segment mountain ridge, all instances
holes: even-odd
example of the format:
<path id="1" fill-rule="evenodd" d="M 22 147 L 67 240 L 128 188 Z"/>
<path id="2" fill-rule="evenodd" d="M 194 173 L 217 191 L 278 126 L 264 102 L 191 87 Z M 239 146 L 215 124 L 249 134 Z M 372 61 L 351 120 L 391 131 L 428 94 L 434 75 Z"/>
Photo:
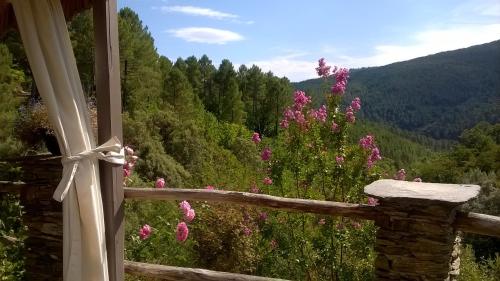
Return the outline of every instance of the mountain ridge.
<path id="1" fill-rule="evenodd" d="M 362 99 L 363 106 L 359 116 L 372 121 L 379 122 L 405 130 L 414 132 L 438 139 L 456 139 L 463 130 L 470 128 L 479 122 L 484 121 L 495 123 L 500 122 L 500 40 L 452 51 L 448 51 L 382 66 L 353 69 L 346 95 L 346 100 L 358 96 Z M 320 78 L 293 83 L 296 88 L 308 92 L 318 103 L 322 103 L 323 97 L 320 90 L 324 81 Z"/>

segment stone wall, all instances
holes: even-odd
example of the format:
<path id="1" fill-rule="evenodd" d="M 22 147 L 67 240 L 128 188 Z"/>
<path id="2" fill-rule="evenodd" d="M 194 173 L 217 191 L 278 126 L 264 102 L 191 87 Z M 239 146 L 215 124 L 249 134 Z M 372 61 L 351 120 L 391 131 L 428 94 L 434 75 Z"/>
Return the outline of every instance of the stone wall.
<path id="1" fill-rule="evenodd" d="M 61 161 L 60 157 L 44 156 L 31 156 L 18 160 L 23 170 L 23 180 L 26 184 L 21 188 L 20 199 L 21 203 L 24 207 L 23 221 L 27 228 L 27 237 L 25 241 L 25 251 L 26 279 L 35 281 L 48 280 L 54 281 L 63 280 L 63 250 L 62 204 L 52 199 L 52 195 L 61 177 L 62 171 Z"/>

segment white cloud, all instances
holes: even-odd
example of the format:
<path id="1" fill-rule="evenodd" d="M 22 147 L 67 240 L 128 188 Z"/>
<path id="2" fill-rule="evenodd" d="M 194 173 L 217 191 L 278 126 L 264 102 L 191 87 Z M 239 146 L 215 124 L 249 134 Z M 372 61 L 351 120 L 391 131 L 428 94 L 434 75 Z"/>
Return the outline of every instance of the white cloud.
<path id="1" fill-rule="evenodd" d="M 333 46 L 323 46 L 315 58 L 310 59 L 309 53 L 301 53 L 297 52 L 289 55 L 275 57 L 267 60 L 258 60 L 247 63 L 248 65 L 255 64 L 262 68 L 265 71 L 271 71 L 279 76 L 286 76 L 292 81 L 300 81 L 317 77 L 315 70 L 319 57 L 324 56 L 329 64 L 334 65 L 351 68 L 355 68 L 373 66 L 380 66 L 446 51 L 454 50 L 480 44 L 486 43 L 500 39 L 500 24 L 492 24 L 488 25 L 467 25 L 443 29 L 431 29 L 413 34 L 410 38 L 412 43 L 404 44 L 382 44 L 374 46 L 373 51 L 373 55 L 365 56 L 352 56 L 341 53 L 340 49 Z"/>
<path id="2" fill-rule="evenodd" d="M 236 15 L 219 11 L 208 8 L 197 7 L 193 6 L 164 6 L 159 9 L 164 12 L 173 12 L 196 16 L 201 16 L 213 18 L 218 19 L 234 19 L 239 17 Z"/>
<path id="3" fill-rule="evenodd" d="M 219 44 L 223 45 L 229 42 L 236 41 L 244 40 L 243 36 L 237 33 L 231 31 L 225 30 L 206 27 L 189 27 L 185 28 L 173 29 L 167 31 L 174 36 L 185 40 L 189 42 L 203 43 L 212 44 Z"/>
<path id="4" fill-rule="evenodd" d="M 270 60 L 262 60 L 252 61 L 247 64 L 249 66 L 254 64 L 260 67 L 264 72 L 271 71 L 277 76 L 280 77 L 285 76 L 289 79 L 294 82 L 317 77 L 315 70 L 316 62 L 303 59 L 300 58 L 308 54 L 307 53 L 299 52 L 295 52 L 290 54 L 269 59 Z"/>
<path id="5" fill-rule="evenodd" d="M 446 51 L 469 47 L 475 45 L 486 43 L 500 39 L 500 24 L 490 24 L 486 25 L 465 25 L 443 29 L 432 29 L 416 33 L 411 38 L 413 42 L 406 44 L 382 44 L 374 47 L 374 54 L 370 56 L 360 57 L 354 57 L 346 55 L 340 55 L 330 58 L 337 63 L 350 67 L 377 66 L 389 64 L 394 62 L 403 61 L 419 57 Z"/>

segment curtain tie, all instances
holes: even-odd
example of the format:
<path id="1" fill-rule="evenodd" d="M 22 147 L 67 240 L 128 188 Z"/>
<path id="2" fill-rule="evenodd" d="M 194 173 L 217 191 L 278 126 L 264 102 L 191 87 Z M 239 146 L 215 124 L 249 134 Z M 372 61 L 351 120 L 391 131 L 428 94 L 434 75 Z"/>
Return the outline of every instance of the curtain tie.
<path id="1" fill-rule="evenodd" d="M 103 144 L 91 150 L 81 152 L 75 155 L 67 156 L 63 156 L 62 160 L 63 170 L 62 178 L 53 195 L 53 199 L 57 201 L 62 202 L 67 193 L 77 171 L 80 161 L 88 159 L 96 159 L 103 160 L 110 163 L 123 165 L 125 162 L 124 150 L 120 142 L 117 137 L 113 137 Z"/>

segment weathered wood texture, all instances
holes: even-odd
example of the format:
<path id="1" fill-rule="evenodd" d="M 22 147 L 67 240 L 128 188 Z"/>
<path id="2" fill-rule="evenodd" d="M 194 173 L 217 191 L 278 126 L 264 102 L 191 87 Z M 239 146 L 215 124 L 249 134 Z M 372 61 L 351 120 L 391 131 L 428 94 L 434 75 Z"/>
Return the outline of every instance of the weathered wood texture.
<path id="1" fill-rule="evenodd" d="M 21 192 L 21 187 L 26 184 L 23 182 L 18 182 L 4 181 L 0 181 L 0 193 L 7 193 L 16 194 Z"/>
<path id="2" fill-rule="evenodd" d="M 336 216 L 341 216 L 373 220 L 377 218 L 384 219 L 389 219 L 385 213 L 379 211 L 378 206 L 369 206 L 362 204 L 357 204 L 299 199 L 278 197 L 266 195 L 241 192 L 198 189 L 164 189 L 142 188 L 129 188 L 125 187 L 125 198 L 139 200 L 192 200 L 222 202 L 227 202 L 236 204 L 257 206 L 296 212 L 304 212 Z M 457 212 L 456 220 L 452 224 L 456 230 L 490 236 L 500 237 L 500 217 L 474 213 Z"/>
<path id="3" fill-rule="evenodd" d="M 272 208 L 295 212 L 302 212 L 311 213 L 367 219 L 375 219 L 379 215 L 375 207 L 362 204 L 358 204 L 311 200 L 279 197 L 267 195 L 242 192 L 198 189 L 164 189 L 142 188 L 129 188 L 125 187 L 125 198 L 129 199 L 144 200 L 191 200 L 206 201 L 225 202 L 243 205 L 248 205 Z"/>
<path id="4" fill-rule="evenodd" d="M 25 264 L 27 280 L 39 281 L 42 280 L 62 280 L 63 264 L 63 237 L 62 204 L 52 199 L 52 195 L 61 177 L 62 172 L 61 157 L 43 156 L 35 156 L 19 159 L 19 163 L 22 167 L 24 184 L 21 188 L 20 198 L 21 204 L 24 207 L 23 222 L 27 227 L 27 237 L 25 241 Z"/>
<path id="5" fill-rule="evenodd" d="M 177 281 L 285 281 L 287 280 L 255 276 L 231 273 L 214 271 L 195 268 L 187 268 L 168 266 L 143 263 L 129 261 L 125 261 L 125 271 L 129 274 L 150 277 L 160 280 Z"/>
<path id="6" fill-rule="evenodd" d="M 455 228 L 464 232 L 474 233 L 483 235 L 499 237 L 500 239 L 500 217 L 482 214 L 470 212 L 471 213 L 463 212 L 457 212 L 456 218 L 453 224 Z"/>
<path id="7" fill-rule="evenodd" d="M 116 137 L 122 142 L 122 132 L 120 76 L 118 32 L 117 5 L 116 0 L 103 0 L 93 2 L 93 14 L 95 49 L 95 73 L 97 104 L 98 132 L 98 142 L 102 144 L 112 137 Z M 122 187 L 123 181 L 123 171 L 121 165 L 114 165 L 100 160 L 99 166 L 101 189 L 103 204 L 109 278 L 110 281 L 124 281 L 124 270 L 123 266 L 124 252 L 124 220 L 123 191 Z"/>

